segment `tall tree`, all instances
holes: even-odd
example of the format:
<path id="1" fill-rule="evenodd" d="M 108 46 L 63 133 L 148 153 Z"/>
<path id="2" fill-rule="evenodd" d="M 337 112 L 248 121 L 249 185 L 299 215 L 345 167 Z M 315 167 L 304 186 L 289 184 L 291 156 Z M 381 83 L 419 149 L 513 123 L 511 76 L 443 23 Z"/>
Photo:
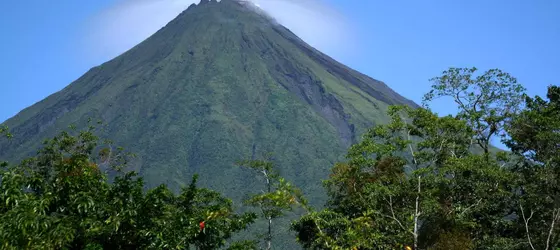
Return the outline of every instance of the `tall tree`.
<path id="1" fill-rule="evenodd" d="M 325 182 L 330 199 L 328 209 L 309 214 L 293 224 L 292 228 L 298 233 L 298 240 L 305 248 L 320 249 L 352 248 L 361 249 L 391 248 L 408 246 L 414 249 L 448 249 L 452 248 L 465 249 L 488 249 L 509 247 L 515 242 L 507 235 L 513 224 L 507 219 L 513 199 L 511 173 L 500 166 L 501 162 L 470 153 L 470 141 L 475 132 L 463 121 L 451 116 L 440 117 L 425 109 L 412 109 L 405 107 L 391 107 L 389 113 L 393 119 L 390 124 L 375 126 L 366 133 L 362 141 L 351 147 L 348 153 L 348 161 L 335 166 L 329 179 Z"/>
<path id="2" fill-rule="evenodd" d="M 246 200 L 246 204 L 253 206 L 259 209 L 263 217 L 267 222 L 267 230 L 264 238 L 267 250 L 272 249 L 273 231 L 273 220 L 278 218 L 284 216 L 286 212 L 292 211 L 294 206 L 299 205 L 308 208 L 307 203 L 301 191 L 279 175 L 273 163 L 269 158 L 265 160 L 248 160 L 239 162 L 238 165 L 252 170 L 263 178 L 264 178 L 264 185 L 265 189 L 259 194 L 253 194 L 250 198 Z"/>
<path id="3" fill-rule="evenodd" d="M 560 131 L 560 88 L 556 86 L 549 86 L 546 100 L 538 96 L 534 98 L 526 96 L 526 109 L 514 118 L 507 130 L 511 138 L 505 142 L 512 150 L 524 159 L 519 165 L 517 171 L 521 177 L 519 183 L 520 188 L 518 209 L 517 211 L 520 230 L 524 236 L 526 247 L 533 249 L 557 249 L 560 245 Z"/>
<path id="4" fill-rule="evenodd" d="M 497 135 L 503 135 L 504 127 L 514 114 L 518 112 L 523 101 L 522 95 L 525 90 L 523 86 L 516 81 L 518 80 L 509 74 L 498 69 L 491 69 L 478 76 L 473 75 L 478 69 L 477 68 L 450 68 L 442 73 L 442 76 L 437 77 L 430 79 L 433 83 L 431 91 L 424 96 L 423 103 L 425 107 L 428 107 L 428 103 L 436 98 L 445 97 L 452 98 L 458 106 L 458 117 L 467 121 L 469 125 L 475 130 L 474 142 L 482 148 L 486 154 L 489 152 L 491 139 Z"/>
<path id="5" fill-rule="evenodd" d="M 364 135 L 362 141 L 352 146 L 347 155 L 348 161 L 336 164 L 329 179 L 325 183 L 330 198 L 327 209 L 306 215 L 291 226 L 298 234 L 298 240 L 305 248 L 320 249 L 331 249 L 344 248 L 367 249 L 391 248 L 407 246 L 414 249 L 514 249 L 520 243 L 514 232 L 517 224 L 510 218 L 514 217 L 516 175 L 503 166 L 508 162 L 506 157 L 489 157 L 490 141 L 494 135 L 504 135 L 504 128 L 519 111 L 521 106 L 523 88 L 510 75 L 499 70 L 489 70 L 482 75 L 472 78 L 476 69 L 460 69 L 452 68 L 439 77 L 432 79 L 435 83 L 431 92 L 425 95 L 425 105 L 437 97 L 452 97 L 459 106 L 459 115 L 440 117 L 427 109 L 413 109 L 406 107 L 390 107 L 389 114 L 392 119 L 389 124 L 375 126 Z M 473 153 L 473 145 L 477 145 L 484 150 L 484 156 Z"/>

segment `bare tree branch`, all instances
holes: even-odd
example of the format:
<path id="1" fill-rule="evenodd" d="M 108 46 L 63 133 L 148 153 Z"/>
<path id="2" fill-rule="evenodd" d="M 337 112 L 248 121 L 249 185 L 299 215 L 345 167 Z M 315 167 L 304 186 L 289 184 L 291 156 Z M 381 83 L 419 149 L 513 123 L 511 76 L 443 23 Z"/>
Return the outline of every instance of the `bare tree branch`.
<path id="1" fill-rule="evenodd" d="M 553 217 L 552 219 L 550 228 L 546 243 L 546 247 L 545 250 L 548 250 L 550 246 L 551 237 L 553 233 L 555 227 L 555 223 L 558 219 L 560 216 L 560 209 L 554 209 L 553 212 Z"/>
<path id="2" fill-rule="evenodd" d="M 421 190 L 421 178 L 422 177 L 418 176 L 418 192 L 416 198 L 416 202 L 414 220 L 414 234 L 413 232 L 414 238 L 414 249 L 418 249 L 418 217 L 420 216 L 419 207 L 419 202 Z"/>
<path id="3" fill-rule="evenodd" d="M 421 190 L 421 178 L 422 177 L 418 176 L 418 187 L 415 205 L 414 224 L 414 230 L 412 234 L 413 234 L 414 240 L 414 249 L 418 249 L 418 218 L 420 214 L 419 209 L 419 202 Z M 412 147 L 412 145 L 413 144 L 409 143 L 409 149 L 410 149 L 414 164 L 415 164 L 416 168 L 418 168 L 418 163 L 416 158 L 415 153 Z M 409 142 L 410 142 L 410 130 L 408 130 L 407 133 L 407 138 Z M 392 211 L 392 207 L 391 205 L 391 209 Z"/>
<path id="4" fill-rule="evenodd" d="M 482 199 L 481 197 L 476 203 L 471 205 L 463 210 L 460 214 L 460 216 L 464 215 L 464 213 L 465 213 L 470 209 L 474 207 L 479 205 L 481 203 Z"/>
<path id="5" fill-rule="evenodd" d="M 530 217 L 526 219 L 526 217 L 524 211 L 524 210 L 521 204 L 519 205 L 521 210 L 523 219 L 525 224 L 526 233 L 529 245 L 530 245 L 531 249 L 535 250 L 535 248 L 532 243 L 529 231 L 529 224 L 528 226 L 529 221 L 532 217 L 534 213 L 531 211 Z"/>
<path id="6" fill-rule="evenodd" d="M 394 211 L 393 207 L 392 196 L 389 196 L 389 203 L 392 216 L 393 217 L 388 217 L 391 218 L 396 221 L 403 230 L 408 231 L 404 225 L 400 222 L 401 221 L 397 219 L 395 214 Z"/>
<path id="7" fill-rule="evenodd" d="M 418 165 L 414 151 L 412 147 L 412 144 L 410 143 L 408 144 L 412 155 L 413 161 L 416 167 L 418 166 Z M 407 133 L 407 140 L 410 141 L 411 141 L 410 134 L 410 130 L 408 130 Z"/>

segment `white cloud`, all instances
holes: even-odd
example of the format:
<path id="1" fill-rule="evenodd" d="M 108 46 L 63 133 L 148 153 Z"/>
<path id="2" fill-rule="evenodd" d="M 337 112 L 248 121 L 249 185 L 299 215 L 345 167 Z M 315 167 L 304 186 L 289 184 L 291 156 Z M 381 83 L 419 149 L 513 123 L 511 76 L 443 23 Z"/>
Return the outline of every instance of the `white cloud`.
<path id="1" fill-rule="evenodd" d="M 88 23 L 87 34 L 84 38 L 86 43 L 88 57 L 93 57 L 97 60 L 105 61 L 122 53 L 144 40 L 165 25 L 193 3 L 198 3 L 200 0 L 122 0 L 97 15 Z M 267 12 L 280 23 L 288 28 L 312 46 L 335 57 L 354 53 L 355 45 L 348 45 L 358 40 L 352 30 L 353 26 L 345 17 L 332 7 L 319 0 L 250 0 Z"/>
<path id="2" fill-rule="evenodd" d="M 291 30 L 301 38 L 311 45 L 330 54 L 338 54 L 346 52 L 352 52 L 349 50 L 356 47 L 349 45 L 356 40 L 356 32 L 353 30 L 355 26 L 343 15 L 331 6 L 317 0 L 254 0 L 263 9 L 276 19 L 277 21 Z"/>
<path id="3" fill-rule="evenodd" d="M 113 6 L 96 15 L 90 20 L 86 29 L 88 33 L 84 38 L 85 46 L 89 55 L 101 59 L 106 60 L 116 56 L 126 51 L 150 36 L 179 14 L 191 4 L 195 2 L 194 0 L 125 0 L 117 3 Z"/>

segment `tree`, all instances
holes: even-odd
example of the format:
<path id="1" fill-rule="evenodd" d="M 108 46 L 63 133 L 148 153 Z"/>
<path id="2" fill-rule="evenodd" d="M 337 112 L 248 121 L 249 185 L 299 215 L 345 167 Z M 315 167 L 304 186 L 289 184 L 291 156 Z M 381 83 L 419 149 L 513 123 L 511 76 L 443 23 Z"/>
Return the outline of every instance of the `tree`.
<path id="1" fill-rule="evenodd" d="M 358 249 L 401 248 L 406 246 L 416 249 L 457 247 L 458 243 L 464 249 L 506 249 L 514 245 L 516 240 L 509 235 L 514 224 L 509 220 L 513 199 L 513 175 L 501 165 L 505 163 L 499 159 L 473 154 L 471 148 L 471 140 L 476 134 L 475 129 L 469 126 L 468 121 L 451 116 L 440 117 L 426 109 L 394 106 L 389 108 L 391 123 L 373 127 L 366 133 L 361 141 L 350 148 L 347 162 L 335 164 L 329 179 L 325 183 L 330 198 L 327 209 L 307 214 L 292 225 L 303 247 L 315 249 Z"/>
<path id="2" fill-rule="evenodd" d="M 517 208 L 519 230 L 526 240 L 525 243 L 528 248 L 535 249 L 556 249 L 560 244 L 560 157 L 560 88 L 556 86 L 548 86 L 547 101 L 538 96 L 534 98 L 526 96 L 526 109 L 514 118 L 507 130 L 511 138 L 505 142 L 515 153 L 522 157 L 523 161 L 519 163 L 517 171 L 520 177 L 518 184 L 519 188 L 518 197 L 519 202 Z"/>
<path id="3" fill-rule="evenodd" d="M 435 170 L 446 162 L 448 158 L 457 157 L 465 154 L 469 137 L 468 130 L 461 130 L 461 122 L 450 117 L 440 118 L 424 109 L 415 110 L 404 107 L 390 107 L 389 114 L 393 121 L 387 125 L 379 125 L 369 130 L 360 143 L 352 146 L 347 155 L 349 162 L 336 164 L 329 179 L 325 183 L 330 197 L 329 210 L 305 217 L 292 227 L 298 232 L 298 239 L 305 246 L 320 248 L 317 242 L 328 243 L 332 246 L 366 249 L 374 249 L 381 246 L 390 248 L 407 245 L 419 249 L 422 230 L 422 222 L 430 217 L 430 212 L 438 209 L 434 184 L 425 180 L 434 180 Z M 323 227 L 327 233 L 321 236 L 316 227 Z M 335 218 L 336 223 L 323 222 L 326 218 Z M 403 116 L 410 118 L 411 122 L 407 123 Z M 421 142 L 413 137 L 426 138 Z M 354 222 L 363 226 L 353 227 Z"/>
<path id="4" fill-rule="evenodd" d="M 492 69 L 487 71 L 481 75 L 474 77 L 473 74 L 478 70 L 475 68 L 451 68 L 443 72 L 442 76 L 430 79 L 434 83 L 431 91 L 424 96 L 423 102 L 425 107 L 428 107 L 428 102 L 440 97 L 451 97 L 458 106 L 458 118 L 465 120 L 471 128 L 475 130 L 474 142 L 482 148 L 486 154 L 488 154 L 492 137 L 498 135 L 504 135 L 504 126 L 508 123 L 512 116 L 518 112 L 523 101 L 522 95 L 525 90 L 523 86 L 518 83 L 516 79 L 507 73 L 497 69 Z"/>
<path id="5" fill-rule="evenodd" d="M 524 155 L 529 159 L 540 164 L 553 164 L 558 162 L 559 152 L 560 135 L 559 131 L 560 125 L 560 87 L 556 86 L 549 86 L 547 94 L 548 102 L 537 95 L 534 99 L 525 95 L 526 109 L 514 118 L 507 130 L 511 138 L 505 142 L 513 151 L 519 154 Z"/>
<path id="6" fill-rule="evenodd" d="M 459 105 L 459 115 L 440 117 L 426 109 L 391 107 L 388 112 L 392 119 L 390 124 L 376 126 L 368 131 L 359 143 L 352 146 L 347 155 L 348 161 L 336 164 L 329 179 L 325 183 L 330 198 L 327 209 L 309 213 L 291 225 L 303 247 L 313 249 L 392 249 L 407 246 L 419 249 L 556 249 L 560 244 L 560 139 L 560 88 L 551 85 L 548 90 L 548 102 L 539 97 L 531 98 L 525 96 L 525 109 L 520 109 L 521 87 L 508 75 L 498 70 L 492 70 L 473 80 L 471 76 L 475 69 L 450 69 L 438 82 L 426 100 L 439 96 L 453 96 Z M 518 157 L 501 152 L 489 158 L 490 138 L 498 134 L 510 136 L 506 143 Z M 471 147 L 473 138 L 485 153 L 480 155 Z"/>
<path id="7" fill-rule="evenodd" d="M 163 185 L 153 189 L 145 190 L 144 181 L 133 172 L 120 173 L 113 181 L 109 183 L 106 173 L 100 169 L 99 161 L 110 167 L 121 167 L 125 162 L 123 157 L 107 157 L 107 151 L 98 142 L 91 128 L 74 136 L 67 132 L 63 132 L 51 140 L 47 140 L 37 156 L 25 160 L 19 165 L 5 167 L 0 174 L 0 243 L 3 249 L 182 249 L 216 249 L 226 246 L 227 242 L 235 233 L 245 229 L 257 216 L 252 213 L 237 214 L 233 210 L 232 201 L 213 191 L 196 187 L 196 175 L 189 186 L 185 188 L 177 196 Z M 231 248 L 249 247 L 251 242 L 237 242 Z"/>
<path id="8" fill-rule="evenodd" d="M 238 165 L 252 170 L 263 177 L 265 182 L 265 189 L 259 194 L 255 194 L 245 201 L 250 206 L 256 207 L 260 210 L 263 217 L 267 222 L 267 232 L 264 238 L 267 250 L 272 248 L 273 231 L 272 228 L 273 220 L 283 216 L 297 205 L 307 207 L 307 202 L 300 190 L 287 181 L 278 174 L 270 158 L 266 160 L 247 160 L 239 162 Z"/>
<path id="9" fill-rule="evenodd" d="M 8 126 L 0 125 L 0 137 L 11 138 L 12 136 L 9 132 Z M 7 162 L 4 162 L 0 160 L 0 168 L 3 167 L 7 166 Z"/>
<path id="10" fill-rule="evenodd" d="M 0 136 L 4 136 L 8 138 L 11 138 L 12 136 L 9 132 L 9 130 L 7 126 L 1 125 L 0 126 Z"/>

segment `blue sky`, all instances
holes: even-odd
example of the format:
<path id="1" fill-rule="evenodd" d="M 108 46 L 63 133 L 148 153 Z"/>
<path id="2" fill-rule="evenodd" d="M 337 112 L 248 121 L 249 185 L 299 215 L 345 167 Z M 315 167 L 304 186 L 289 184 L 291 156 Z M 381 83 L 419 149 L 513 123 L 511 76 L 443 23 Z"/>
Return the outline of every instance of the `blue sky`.
<path id="1" fill-rule="evenodd" d="M 543 95 L 548 84 L 559 84 L 560 62 L 560 1 L 556 0 L 472 0 L 466 1 L 434 0 L 381 1 L 373 0 L 324 0 L 320 3 L 302 5 L 307 11 L 295 11 L 286 3 L 281 11 L 281 5 L 268 5 L 269 10 L 288 21 L 286 25 L 312 44 L 344 63 L 387 84 L 401 94 L 419 103 L 423 94 L 429 90 L 429 78 L 437 76 L 448 67 L 468 67 L 475 66 L 480 69 L 499 68 L 510 73 L 528 88 L 528 93 Z M 52 1 L 28 0 L 24 1 L 5 1 L 0 8 L 0 56 L 0 121 L 7 119 L 26 107 L 63 88 L 91 68 L 108 60 L 143 38 L 150 30 L 137 33 L 147 24 L 136 24 L 131 21 L 145 18 L 127 19 L 132 23 L 122 25 L 136 35 L 136 40 L 127 40 L 128 32 L 121 32 L 120 36 L 113 37 L 91 36 L 92 33 L 115 34 L 103 31 L 119 24 L 120 20 L 105 14 L 119 6 L 125 6 L 128 0 L 97 0 L 86 1 L 64 0 Z M 442 113 L 453 112 L 451 106 L 443 103 L 434 109 Z M 339 29 L 335 32 L 312 33 L 320 27 Z M 166 21 L 176 13 L 167 11 L 159 22 Z M 178 3 L 183 0 L 135 0 L 147 2 L 154 1 Z M 268 0 L 254 0 L 266 5 Z M 331 11 L 337 15 L 326 14 L 325 10 Z M 125 43 L 115 45 L 123 39 Z"/>

